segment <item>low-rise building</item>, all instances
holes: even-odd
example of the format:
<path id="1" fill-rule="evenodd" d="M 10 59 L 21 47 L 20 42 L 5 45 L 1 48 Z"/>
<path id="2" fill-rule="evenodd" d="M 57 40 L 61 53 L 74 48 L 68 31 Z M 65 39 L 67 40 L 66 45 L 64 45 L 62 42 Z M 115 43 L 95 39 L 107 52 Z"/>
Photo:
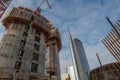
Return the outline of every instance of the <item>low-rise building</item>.
<path id="1" fill-rule="evenodd" d="M 89 76 L 89 80 L 120 80 L 120 63 L 119 62 L 115 62 L 113 63 L 107 64 L 96 68 L 90 71 Z"/>

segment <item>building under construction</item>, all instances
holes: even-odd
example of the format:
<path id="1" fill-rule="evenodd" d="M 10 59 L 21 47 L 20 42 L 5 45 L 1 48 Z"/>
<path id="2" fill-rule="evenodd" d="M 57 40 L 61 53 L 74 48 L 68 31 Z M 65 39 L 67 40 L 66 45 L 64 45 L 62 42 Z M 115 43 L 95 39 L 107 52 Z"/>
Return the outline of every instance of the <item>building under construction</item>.
<path id="1" fill-rule="evenodd" d="M 108 49 L 118 62 L 120 62 L 120 18 L 114 26 L 112 23 L 109 19 L 108 17 L 107 19 L 113 28 L 111 30 L 107 35 L 102 41 L 103 43 L 106 47 Z"/>
<path id="2" fill-rule="evenodd" d="M 59 32 L 47 19 L 31 10 L 26 8 L 20 7 L 16 8 L 13 8 L 9 13 L 4 19 L 3 22 L 4 27 L 5 25 L 6 30 L 0 43 L 0 80 L 43 80 L 60 80 L 60 73 L 59 56 L 58 52 L 60 51 L 61 47 L 61 40 Z"/>
<path id="3" fill-rule="evenodd" d="M 89 76 L 89 80 L 120 80 L 120 66 L 119 62 L 115 62 L 113 63 L 107 64 L 96 68 L 90 71 Z"/>

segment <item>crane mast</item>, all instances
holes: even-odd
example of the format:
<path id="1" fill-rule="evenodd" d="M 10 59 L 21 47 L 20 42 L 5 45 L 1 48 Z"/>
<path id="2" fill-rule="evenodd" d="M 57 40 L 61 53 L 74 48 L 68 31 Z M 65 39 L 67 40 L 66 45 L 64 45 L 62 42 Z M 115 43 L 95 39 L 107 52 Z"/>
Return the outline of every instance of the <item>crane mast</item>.
<path id="1" fill-rule="evenodd" d="M 11 2 L 13 0 L 0 0 L 0 19 L 4 13 Z"/>
<path id="2" fill-rule="evenodd" d="M 41 12 L 41 7 L 45 1 L 46 1 L 47 4 L 50 9 L 52 8 L 48 0 L 43 0 L 42 1 L 38 7 L 33 11 L 38 14 Z"/>

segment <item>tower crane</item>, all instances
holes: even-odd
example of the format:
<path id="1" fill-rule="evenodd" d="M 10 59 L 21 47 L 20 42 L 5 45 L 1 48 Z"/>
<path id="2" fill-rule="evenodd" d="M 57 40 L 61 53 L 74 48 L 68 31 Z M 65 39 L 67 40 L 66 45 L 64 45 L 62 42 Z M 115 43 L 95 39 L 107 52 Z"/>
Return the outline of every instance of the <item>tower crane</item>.
<path id="1" fill-rule="evenodd" d="M 47 4 L 50 9 L 52 8 L 48 0 L 43 0 L 42 1 L 38 7 L 33 11 L 38 14 L 41 12 L 41 7 L 45 1 L 46 1 Z"/>
<path id="2" fill-rule="evenodd" d="M 13 0 L 0 0 L 0 19 L 4 13 L 11 2 Z"/>

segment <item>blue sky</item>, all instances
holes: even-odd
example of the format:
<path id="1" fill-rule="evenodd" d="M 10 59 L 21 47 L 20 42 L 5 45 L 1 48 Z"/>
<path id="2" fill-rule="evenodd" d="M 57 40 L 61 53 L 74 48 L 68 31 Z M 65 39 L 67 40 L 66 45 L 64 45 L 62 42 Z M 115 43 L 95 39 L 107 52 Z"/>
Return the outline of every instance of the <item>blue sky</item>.
<path id="1" fill-rule="evenodd" d="M 116 61 L 114 59 L 109 52 L 104 46 L 101 42 L 101 41 L 110 30 L 111 28 L 107 21 L 106 21 L 105 17 L 108 16 L 114 24 L 118 20 L 120 13 L 120 4 L 119 6 L 120 0 L 49 0 L 50 3 L 52 7 L 52 9 L 48 9 L 48 7 L 46 4 L 46 3 L 42 6 L 42 10 L 41 15 L 45 16 L 47 19 L 52 21 L 54 25 L 54 26 L 58 28 L 61 34 L 62 40 L 62 49 L 60 52 L 60 53 L 61 72 L 64 73 L 65 73 L 66 69 L 66 67 L 72 65 L 70 49 L 69 48 L 69 42 L 67 29 L 70 28 L 71 33 L 74 39 L 76 37 L 80 39 L 83 43 L 85 50 L 89 63 L 91 69 L 95 68 L 95 67 L 99 66 L 98 62 L 96 58 L 96 53 L 99 53 L 99 55 L 103 64 L 104 64 Z M 10 6 L 9 5 L 8 11 L 13 7 L 17 6 L 21 6 L 29 8 L 33 10 L 39 5 L 41 0 L 13 0 L 13 1 Z M 0 27 L 0 35 L 2 35 L 4 31 L 4 27 Z"/>

